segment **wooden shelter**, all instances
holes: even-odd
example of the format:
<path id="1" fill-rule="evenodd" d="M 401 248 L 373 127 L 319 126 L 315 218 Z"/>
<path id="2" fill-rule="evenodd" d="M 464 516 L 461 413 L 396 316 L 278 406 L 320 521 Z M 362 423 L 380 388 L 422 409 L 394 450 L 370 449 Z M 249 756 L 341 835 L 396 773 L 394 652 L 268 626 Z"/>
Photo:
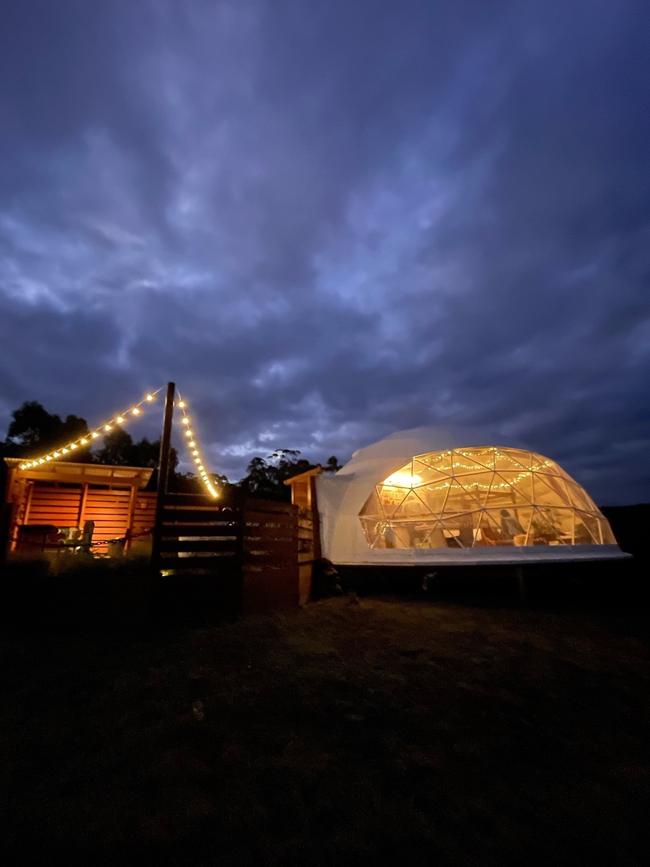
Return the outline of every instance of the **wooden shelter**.
<path id="1" fill-rule="evenodd" d="M 291 488 L 291 503 L 298 508 L 298 549 L 299 597 L 301 606 L 307 602 L 311 594 L 315 565 L 321 556 L 320 534 L 316 492 L 316 480 L 323 472 L 321 465 L 317 466 L 294 476 L 283 483 Z"/>
<path id="2" fill-rule="evenodd" d="M 117 549 L 109 544 L 118 539 L 117 550 L 127 551 L 134 546 L 141 550 L 151 543 L 148 538 L 155 521 L 156 493 L 144 490 L 153 472 L 151 468 L 130 467 L 61 461 L 27 469 L 20 469 L 21 459 L 5 458 L 7 477 L 2 499 L 3 533 L 9 551 L 38 554 L 40 550 L 53 547 L 71 530 L 82 530 L 92 522 L 92 549 L 94 553 L 109 553 Z"/>

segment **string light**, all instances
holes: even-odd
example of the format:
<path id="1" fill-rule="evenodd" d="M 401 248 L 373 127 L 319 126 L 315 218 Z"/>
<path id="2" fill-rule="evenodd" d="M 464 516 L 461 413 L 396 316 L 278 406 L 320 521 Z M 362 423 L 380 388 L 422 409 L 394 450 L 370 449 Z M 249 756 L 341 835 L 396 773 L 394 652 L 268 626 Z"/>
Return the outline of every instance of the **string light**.
<path id="1" fill-rule="evenodd" d="M 91 432 L 64 445 L 51 452 L 20 463 L 19 469 L 24 470 L 48 464 L 77 449 L 87 446 L 104 434 L 113 430 L 115 424 L 121 425 L 127 422 L 129 414 L 136 417 L 142 414 L 144 404 L 153 402 L 161 389 L 160 388 L 146 394 L 144 398 L 136 404 L 132 405 L 130 409 L 116 415 L 96 426 Z"/>
<path id="2" fill-rule="evenodd" d="M 48 464 L 73 451 L 90 445 L 101 436 L 114 430 L 114 425 L 122 425 L 126 423 L 129 417 L 137 417 L 142 415 L 144 406 L 153 402 L 161 389 L 146 393 L 143 399 L 126 410 L 113 416 L 100 424 L 87 434 L 66 444 L 51 452 L 23 462 L 19 466 L 20 470 L 30 469 Z M 181 410 L 182 416 L 181 420 L 187 440 L 187 444 L 201 480 L 206 490 L 211 497 L 215 499 L 220 495 L 212 479 L 206 470 L 196 435 L 191 426 L 191 420 L 187 412 L 187 402 L 179 397 L 176 405 Z"/>
<path id="3" fill-rule="evenodd" d="M 218 497 L 219 493 L 209 475 L 206 471 L 197 437 L 191 426 L 192 421 L 187 411 L 187 401 L 181 398 L 180 393 L 176 402 L 176 406 L 181 412 L 181 423 L 184 429 L 187 444 L 191 459 L 195 465 L 202 483 L 208 494 L 214 499 Z"/>

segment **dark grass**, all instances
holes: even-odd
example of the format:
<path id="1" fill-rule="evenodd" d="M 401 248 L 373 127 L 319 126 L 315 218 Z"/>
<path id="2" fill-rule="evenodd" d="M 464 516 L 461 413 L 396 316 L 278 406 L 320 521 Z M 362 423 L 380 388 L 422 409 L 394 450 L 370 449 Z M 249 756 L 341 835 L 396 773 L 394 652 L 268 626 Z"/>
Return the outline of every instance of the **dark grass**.
<path id="1" fill-rule="evenodd" d="M 648 724 L 650 673 L 647 636 L 648 616 L 640 598 L 611 606 L 582 586 L 576 596 L 550 598 L 519 608 L 513 586 L 504 580 L 495 598 L 488 588 L 439 586 L 427 596 L 325 600 L 294 613 L 202 628 L 82 629 L 66 635 L 55 627 L 6 632 L 1 645 L 5 689 L 2 703 L 3 845 L 6 863 L 130 863 L 195 865 L 391 863 L 416 864 L 645 864 L 649 771 Z M 618 573 L 609 571 L 610 597 L 616 598 Z"/>

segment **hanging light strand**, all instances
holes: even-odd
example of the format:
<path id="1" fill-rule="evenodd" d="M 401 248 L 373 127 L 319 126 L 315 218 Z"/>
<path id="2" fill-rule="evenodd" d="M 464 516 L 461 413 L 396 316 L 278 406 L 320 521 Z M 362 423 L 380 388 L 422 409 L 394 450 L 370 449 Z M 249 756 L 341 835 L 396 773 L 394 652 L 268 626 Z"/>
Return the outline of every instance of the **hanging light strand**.
<path id="1" fill-rule="evenodd" d="M 190 458 L 205 489 L 210 496 L 215 499 L 220 495 L 215 487 L 213 478 L 207 470 L 202 454 L 202 450 L 199 444 L 197 435 L 191 418 L 188 413 L 188 406 L 187 401 L 183 399 L 179 389 L 176 407 L 180 410 L 181 416 L 181 424 L 182 434 L 186 444 Z"/>
<path id="2" fill-rule="evenodd" d="M 91 446 L 101 437 L 106 435 L 117 428 L 121 428 L 130 421 L 142 416 L 147 406 L 154 403 L 161 388 L 147 392 L 142 399 L 104 421 L 86 434 L 75 439 L 58 448 L 32 459 L 26 460 L 19 464 L 20 470 L 31 469 L 49 464 L 67 456 L 79 449 L 87 448 Z"/>

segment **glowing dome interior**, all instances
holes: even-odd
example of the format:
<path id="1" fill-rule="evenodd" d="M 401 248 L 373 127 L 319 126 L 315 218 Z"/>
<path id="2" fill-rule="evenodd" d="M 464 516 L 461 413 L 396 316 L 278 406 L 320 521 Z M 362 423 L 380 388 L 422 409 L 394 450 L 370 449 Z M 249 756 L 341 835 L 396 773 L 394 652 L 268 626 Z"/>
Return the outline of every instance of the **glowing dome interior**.
<path id="1" fill-rule="evenodd" d="M 473 548 L 491 546 L 533 546 L 611 545 L 616 542 L 607 521 L 582 487 L 553 461 L 533 452 L 513 448 L 484 446 L 456 448 L 417 455 L 377 484 L 358 515 L 370 549 L 400 549 Z"/>

